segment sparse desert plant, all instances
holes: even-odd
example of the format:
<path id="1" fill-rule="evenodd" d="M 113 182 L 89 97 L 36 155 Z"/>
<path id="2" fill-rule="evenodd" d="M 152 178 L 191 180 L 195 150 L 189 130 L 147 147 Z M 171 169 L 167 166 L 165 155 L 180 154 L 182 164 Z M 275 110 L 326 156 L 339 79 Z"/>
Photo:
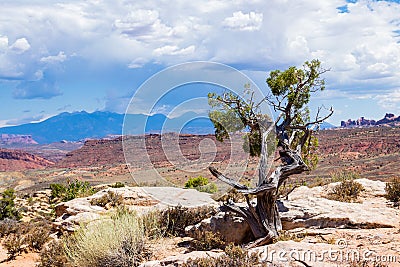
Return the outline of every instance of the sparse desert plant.
<path id="1" fill-rule="evenodd" d="M 259 257 L 254 253 L 250 255 L 247 251 L 242 249 L 241 247 L 232 245 L 228 245 L 225 249 L 225 254 L 219 257 L 215 258 L 208 257 L 206 258 L 189 259 L 187 262 L 182 265 L 182 267 L 254 267 L 258 266 L 260 267 L 267 266 L 267 263 L 259 263 Z"/>
<path id="2" fill-rule="evenodd" d="M 340 170 L 342 171 L 337 171 L 330 174 L 330 182 L 341 182 L 349 180 L 352 180 L 360 178 L 360 174 L 352 171 Z"/>
<path id="3" fill-rule="evenodd" d="M 147 259 L 150 255 L 146 245 L 146 238 L 144 234 L 144 229 L 140 219 L 135 213 L 129 212 L 123 210 L 117 212 L 110 218 L 97 221 L 82 227 L 69 238 L 66 239 L 66 253 L 73 266 L 88 267 L 98 267 L 102 266 L 119 267 L 137 266 L 143 261 Z"/>
<path id="4" fill-rule="evenodd" d="M 303 240 L 306 235 L 307 234 L 300 234 L 292 233 L 283 230 L 279 232 L 279 234 L 278 238 L 274 239 L 274 242 L 283 241 L 287 241 L 291 240 L 297 242 L 299 242 Z"/>
<path id="5" fill-rule="evenodd" d="M 19 220 L 22 217 L 19 211 L 15 206 L 14 200 L 16 198 L 14 189 L 10 188 L 11 189 L 7 189 L 1 193 L 0 206 L 0 220 L 7 218 Z"/>
<path id="6" fill-rule="evenodd" d="M 39 221 L 41 222 L 30 223 L 26 223 L 24 232 L 26 232 L 25 237 L 26 242 L 30 249 L 37 252 L 41 251 L 45 243 L 49 242 L 49 237 L 51 233 L 51 225 L 46 221 Z"/>
<path id="7" fill-rule="evenodd" d="M 19 222 L 14 219 L 4 218 L 6 219 L 0 220 L 0 237 L 4 237 L 12 233 L 16 233 L 19 229 Z"/>
<path id="8" fill-rule="evenodd" d="M 399 206 L 400 196 L 400 179 L 399 177 L 395 177 L 390 180 L 390 181 L 386 183 L 385 189 L 386 193 L 385 198 L 394 203 L 395 206 Z"/>
<path id="9" fill-rule="evenodd" d="M 27 246 L 26 245 L 26 240 L 24 235 L 21 235 L 17 233 L 11 233 L 4 239 L 2 244 L 5 249 L 7 250 L 8 258 L 7 260 L 11 260 L 16 258 L 15 257 L 23 252 Z"/>
<path id="10" fill-rule="evenodd" d="M 193 225 L 201 221 L 206 218 L 208 218 L 217 213 L 214 207 L 207 206 L 194 208 L 189 208 L 180 206 L 176 206 L 163 211 L 161 211 L 162 230 L 166 235 L 177 236 L 182 236 L 185 234 L 185 230 L 184 230 L 186 226 Z"/>
<path id="11" fill-rule="evenodd" d="M 210 183 L 209 183 L 203 186 L 196 187 L 195 189 L 201 192 L 210 193 L 208 194 L 213 194 L 217 192 L 218 190 L 218 188 L 216 184 L 212 182 Z"/>
<path id="12" fill-rule="evenodd" d="M 223 239 L 219 233 L 209 232 L 211 231 L 206 231 L 202 236 L 201 234 L 201 238 L 196 240 L 193 240 L 191 246 L 194 250 L 203 250 L 205 251 L 215 249 L 222 249 L 226 247 L 226 243 Z"/>
<path id="13" fill-rule="evenodd" d="M 120 188 L 125 187 L 125 184 L 121 182 L 117 182 L 114 184 L 110 185 L 110 187 L 115 188 Z"/>
<path id="14" fill-rule="evenodd" d="M 118 193 L 116 193 L 112 191 L 107 191 L 107 193 L 103 195 L 103 196 L 99 198 L 95 198 L 90 201 L 91 205 L 95 205 L 103 207 L 108 207 L 108 206 L 112 207 L 116 207 L 117 206 L 122 205 L 124 200 L 122 195 Z"/>
<path id="15" fill-rule="evenodd" d="M 64 244 L 62 240 L 52 240 L 42 249 L 39 255 L 40 256 L 39 263 L 38 267 L 64 267 L 69 266 L 68 264 L 68 260 L 67 256 L 65 252 Z"/>
<path id="16" fill-rule="evenodd" d="M 340 183 L 332 188 L 332 190 L 327 194 L 328 199 L 344 202 L 351 202 L 356 201 L 361 192 L 365 189 L 364 188 L 361 184 L 356 181 L 352 180 L 345 180 Z"/>
<path id="17" fill-rule="evenodd" d="M 247 201 L 246 200 L 245 196 L 241 193 L 237 191 L 238 190 L 234 188 L 230 188 L 226 193 L 219 197 L 214 200 L 218 201 L 227 202 L 228 200 L 232 201 L 236 203 L 243 202 Z M 250 197 L 251 199 L 251 196 Z"/>

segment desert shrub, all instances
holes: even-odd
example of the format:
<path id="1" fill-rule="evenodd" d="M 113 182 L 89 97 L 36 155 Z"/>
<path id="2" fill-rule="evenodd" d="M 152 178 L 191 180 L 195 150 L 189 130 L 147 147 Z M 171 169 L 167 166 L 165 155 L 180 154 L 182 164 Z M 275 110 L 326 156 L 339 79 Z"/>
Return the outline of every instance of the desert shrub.
<path id="1" fill-rule="evenodd" d="M 182 267 L 246 267 L 267 266 L 267 263 L 259 263 L 259 257 L 254 253 L 250 255 L 244 250 L 238 246 L 230 245 L 225 248 L 225 254 L 219 257 L 215 258 L 208 257 L 206 258 L 189 259 L 187 262 L 182 265 Z"/>
<path id="2" fill-rule="evenodd" d="M 337 171 L 330 174 L 330 182 L 340 182 L 357 179 L 361 177 L 360 176 L 358 173 L 352 171 L 340 170 L 342 171 Z"/>
<path id="3" fill-rule="evenodd" d="M 7 218 L 0 221 L 0 237 L 3 237 L 8 235 L 12 233 L 16 233 L 18 231 L 20 226 L 17 220 Z"/>
<path id="4" fill-rule="evenodd" d="M 212 207 L 207 206 L 194 208 L 189 208 L 180 206 L 176 206 L 163 211 L 160 211 L 161 229 L 166 235 L 177 236 L 185 236 L 185 230 L 184 230 L 186 226 L 193 225 L 199 222 L 216 214 L 216 209 Z"/>
<path id="5" fill-rule="evenodd" d="M 65 254 L 64 244 L 62 240 L 52 240 L 42 249 L 39 255 L 40 256 L 39 260 L 39 264 L 38 267 L 63 267 L 68 266 L 68 259 L 66 253 Z"/>
<path id="6" fill-rule="evenodd" d="M 138 266 L 143 261 L 147 259 L 150 255 L 146 247 L 146 239 L 143 225 L 137 214 L 123 210 L 116 212 L 112 218 L 100 220 L 82 227 L 70 237 L 66 239 L 66 252 L 71 263 L 76 266 L 87 267 L 97 267 L 103 266 L 118 267 Z"/>
<path id="7" fill-rule="evenodd" d="M 385 189 L 386 193 L 385 198 L 392 202 L 394 202 L 394 204 L 398 206 L 399 205 L 400 197 L 400 179 L 399 177 L 395 177 L 390 180 L 390 181 L 386 183 Z"/>
<path id="8" fill-rule="evenodd" d="M 288 231 L 283 230 L 279 232 L 279 236 L 273 240 L 274 243 L 280 241 L 287 241 L 291 240 L 297 242 L 299 242 L 303 240 L 306 235 L 307 234 L 301 233 L 292 233 Z"/>
<path id="9" fill-rule="evenodd" d="M 215 249 L 222 249 L 226 247 L 226 243 L 220 234 L 208 231 L 206 231 L 201 237 L 200 239 L 194 240 L 192 242 L 191 247 L 195 250 L 203 250 L 205 251 Z"/>
<path id="10" fill-rule="evenodd" d="M 217 198 L 215 198 L 216 201 L 220 201 L 225 202 L 232 201 L 238 203 L 238 202 L 242 202 L 246 201 L 245 197 L 242 193 L 238 192 L 235 188 L 230 188 L 225 194 Z"/>
<path id="11" fill-rule="evenodd" d="M 50 186 L 52 199 L 59 199 L 62 201 L 68 201 L 74 199 L 74 198 L 83 197 L 89 196 L 95 193 L 95 191 L 92 187 L 87 181 L 83 182 L 83 181 L 76 180 L 72 182 L 68 180 L 67 186 L 65 186 L 61 184 L 51 184 Z"/>
<path id="12" fill-rule="evenodd" d="M 22 217 L 19 210 L 15 207 L 15 203 L 14 202 L 15 198 L 16 198 L 14 189 L 10 188 L 12 189 L 7 189 L 1 193 L 0 206 L 0 220 L 7 218 L 19 220 Z"/>
<path id="13" fill-rule="evenodd" d="M 49 222 L 45 221 L 40 221 L 36 222 L 24 223 L 25 228 L 23 231 L 25 235 L 25 241 L 29 248 L 34 251 L 38 252 L 42 250 L 43 246 L 49 241 L 49 237 L 51 233 L 51 226 Z"/>
<path id="14" fill-rule="evenodd" d="M 64 185 L 56 183 L 52 184 L 50 184 L 51 193 L 51 197 L 52 199 L 56 198 L 60 198 L 64 195 L 66 191 L 66 187 Z"/>
<path id="15" fill-rule="evenodd" d="M 120 182 L 116 182 L 115 184 L 111 185 L 110 186 L 110 187 L 115 188 L 120 188 L 125 187 L 125 184 L 124 184 Z"/>
<path id="16" fill-rule="evenodd" d="M 195 189 L 201 192 L 210 193 L 208 194 L 213 194 L 217 192 L 218 190 L 218 189 L 216 184 L 212 182 L 213 183 L 209 183 L 203 186 L 196 187 Z"/>
<path id="17" fill-rule="evenodd" d="M 95 205 L 103 207 L 106 207 L 107 204 L 109 204 L 109 206 L 114 207 L 121 205 L 122 205 L 124 200 L 122 195 L 118 193 L 116 193 L 112 191 L 107 191 L 107 193 L 103 195 L 103 196 L 99 198 L 95 198 L 90 201 L 91 205 Z"/>
<path id="18" fill-rule="evenodd" d="M 197 176 L 199 177 L 191 178 L 185 183 L 185 188 L 195 188 L 195 189 L 199 187 L 207 185 L 209 183 L 208 179 L 202 176 Z"/>
<path id="19" fill-rule="evenodd" d="M 332 200 L 335 200 L 343 202 L 351 202 L 356 200 L 360 194 L 364 189 L 362 185 L 359 183 L 353 180 L 345 180 L 340 183 L 334 187 L 332 188 L 331 192 L 328 193 L 328 198 Z"/>
<path id="20" fill-rule="evenodd" d="M 21 235 L 17 233 L 12 233 L 5 237 L 2 244 L 3 246 L 7 251 L 8 257 L 7 261 L 8 260 L 16 259 L 15 258 L 16 256 L 20 254 L 25 250 L 26 246 L 26 239 L 24 235 Z"/>

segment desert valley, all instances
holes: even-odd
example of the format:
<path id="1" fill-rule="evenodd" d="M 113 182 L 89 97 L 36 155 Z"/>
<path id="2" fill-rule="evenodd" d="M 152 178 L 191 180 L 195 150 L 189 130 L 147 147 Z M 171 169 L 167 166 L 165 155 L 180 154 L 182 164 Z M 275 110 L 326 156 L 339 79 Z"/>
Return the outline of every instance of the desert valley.
<path id="1" fill-rule="evenodd" d="M 239 194 L 227 189 L 209 173 L 207 168 L 209 164 L 219 169 L 232 169 L 241 167 L 242 173 L 241 181 L 254 185 L 259 161 L 258 157 L 248 157 L 243 150 L 233 151 L 234 141 L 218 142 L 213 134 L 196 135 L 192 134 L 154 134 L 126 137 L 118 136 L 75 142 L 64 141 L 50 144 L 38 144 L 32 140 L 15 136 L 17 142 L 10 142 L 10 134 L 0 150 L 0 186 L 4 192 L 11 188 L 15 190 L 15 209 L 19 211 L 19 222 L 3 221 L 0 227 L 3 247 L 0 251 L 0 266 L 63 266 L 68 263 L 60 256 L 59 263 L 48 261 L 58 253 L 53 241 L 62 239 L 83 227 L 102 220 L 123 206 L 132 211 L 147 214 L 154 209 L 163 211 L 164 220 L 176 220 L 176 225 L 182 223 L 175 232 L 149 238 L 138 266 L 208 266 L 204 265 L 190 265 L 194 259 L 221 259 L 230 253 L 240 253 L 251 267 L 255 262 L 253 256 L 257 254 L 257 265 L 274 266 L 400 266 L 400 232 L 398 203 L 393 203 L 386 199 L 385 184 L 395 177 L 399 177 L 400 139 L 400 128 L 392 125 L 366 126 L 325 129 L 318 132 L 319 145 L 318 149 L 319 161 L 316 169 L 301 175 L 292 176 L 283 188 L 279 206 L 283 224 L 281 236 L 272 244 L 251 249 L 247 252 L 240 251 L 232 252 L 236 247 L 225 247 L 227 243 L 244 244 L 251 234 L 246 222 L 232 214 L 219 211 L 219 206 L 229 196 L 236 201 L 244 201 Z M 346 180 L 358 181 L 363 188 L 359 196 L 349 202 L 329 197 L 336 186 Z M 29 246 L 30 229 L 18 233 L 18 224 L 39 227 L 46 237 L 40 244 Z M 217 184 L 213 191 L 186 189 L 188 180 L 204 176 L 209 184 Z M 176 164 L 182 157 L 198 169 L 189 172 Z M 72 185 L 79 189 L 73 197 L 66 198 L 64 194 L 67 187 Z M 174 218 L 174 213 L 194 214 L 191 219 Z M 179 149 L 170 148 L 172 141 L 163 142 L 163 137 L 176 141 Z M 124 146 L 134 150 L 131 156 L 124 155 Z M 275 258 L 271 251 L 287 253 Z M 369 253 L 370 259 L 363 258 L 360 253 Z M 325 258 L 320 254 L 329 251 Z M 211 159 L 202 162 L 201 158 Z"/>

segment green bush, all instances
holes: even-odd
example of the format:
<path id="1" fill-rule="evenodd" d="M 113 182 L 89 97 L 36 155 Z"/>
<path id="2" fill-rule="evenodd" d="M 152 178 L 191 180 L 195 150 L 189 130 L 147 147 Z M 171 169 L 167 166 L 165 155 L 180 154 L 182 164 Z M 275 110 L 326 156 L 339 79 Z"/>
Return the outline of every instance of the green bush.
<path id="1" fill-rule="evenodd" d="M 14 200 L 16 198 L 14 189 L 7 189 L 1 193 L 0 206 L 0 220 L 7 218 L 19 220 L 22 217 L 19 211 L 15 206 Z"/>
<path id="2" fill-rule="evenodd" d="M 206 178 L 202 176 L 197 176 L 199 177 L 191 178 L 185 183 L 185 188 L 190 188 L 195 189 L 201 192 L 204 192 L 212 194 L 217 192 L 219 190 L 218 189 L 215 183 L 209 183 L 209 180 Z"/>
<path id="3" fill-rule="evenodd" d="M 364 189 L 362 185 L 359 183 L 353 180 L 345 180 L 339 184 L 334 187 L 333 188 L 328 194 L 328 198 L 330 199 L 339 201 L 344 202 L 351 202 L 357 200 L 357 199 L 360 194 Z"/>
<path id="4" fill-rule="evenodd" d="M 191 178 L 185 183 L 185 188 L 196 188 L 207 185 L 209 183 L 208 179 L 202 176 L 197 176 L 199 177 Z"/>
<path id="5" fill-rule="evenodd" d="M 74 199 L 74 198 L 83 197 L 89 196 L 95 193 L 95 191 L 92 187 L 87 181 L 83 182 L 83 181 L 76 180 L 72 182 L 68 180 L 67 186 L 65 186 L 61 184 L 51 184 L 50 186 L 52 199 L 58 199 L 65 202 Z"/>
<path id="6" fill-rule="evenodd" d="M 385 188 L 386 194 L 385 196 L 389 201 L 394 202 L 395 205 L 399 205 L 400 197 L 400 178 L 398 177 L 394 177 L 388 182 L 386 184 Z"/>
<path id="7" fill-rule="evenodd" d="M 218 189 L 215 183 L 208 183 L 207 185 L 201 186 L 200 186 L 196 188 L 195 189 L 201 192 L 205 192 L 211 194 L 217 193 Z"/>

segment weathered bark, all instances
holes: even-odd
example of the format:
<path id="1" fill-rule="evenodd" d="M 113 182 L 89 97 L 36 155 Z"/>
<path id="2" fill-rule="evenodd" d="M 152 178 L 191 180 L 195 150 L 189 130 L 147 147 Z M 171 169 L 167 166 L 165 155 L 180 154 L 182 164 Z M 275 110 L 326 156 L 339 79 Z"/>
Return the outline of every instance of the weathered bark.
<path id="1" fill-rule="evenodd" d="M 296 151 L 290 149 L 289 138 L 285 130 L 285 121 L 282 124 L 276 127 L 279 153 L 282 164 L 269 176 L 267 176 L 268 169 L 267 160 L 268 156 L 267 149 L 267 138 L 271 129 L 265 131 L 262 135 L 262 147 L 259 170 L 259 179 L 257 187 L 253 188 L 249 188 L 225 176 L 212 167 L 209 168 L 210 172 L 218 179 L 230 185 L 239 192 L 244 194 L 247 201 L 247 207 L 240 207 L 231 202 L 226 203 L 222 208 L 225 211 L 233 212 L 244 218 L 249 225 L 256 241 L 249 244 L 250 247 L 264 245 L 272 242 L 282 228 L 281 222 L 276 202 L 278 195 L 278 189 L 287 178 L 294 174 L 299 174 L 309 169 L 301 157 L 299 149 Z M 256 196 L 257 201 L 255 205 L 250 202 L 249 194 Z"/>

